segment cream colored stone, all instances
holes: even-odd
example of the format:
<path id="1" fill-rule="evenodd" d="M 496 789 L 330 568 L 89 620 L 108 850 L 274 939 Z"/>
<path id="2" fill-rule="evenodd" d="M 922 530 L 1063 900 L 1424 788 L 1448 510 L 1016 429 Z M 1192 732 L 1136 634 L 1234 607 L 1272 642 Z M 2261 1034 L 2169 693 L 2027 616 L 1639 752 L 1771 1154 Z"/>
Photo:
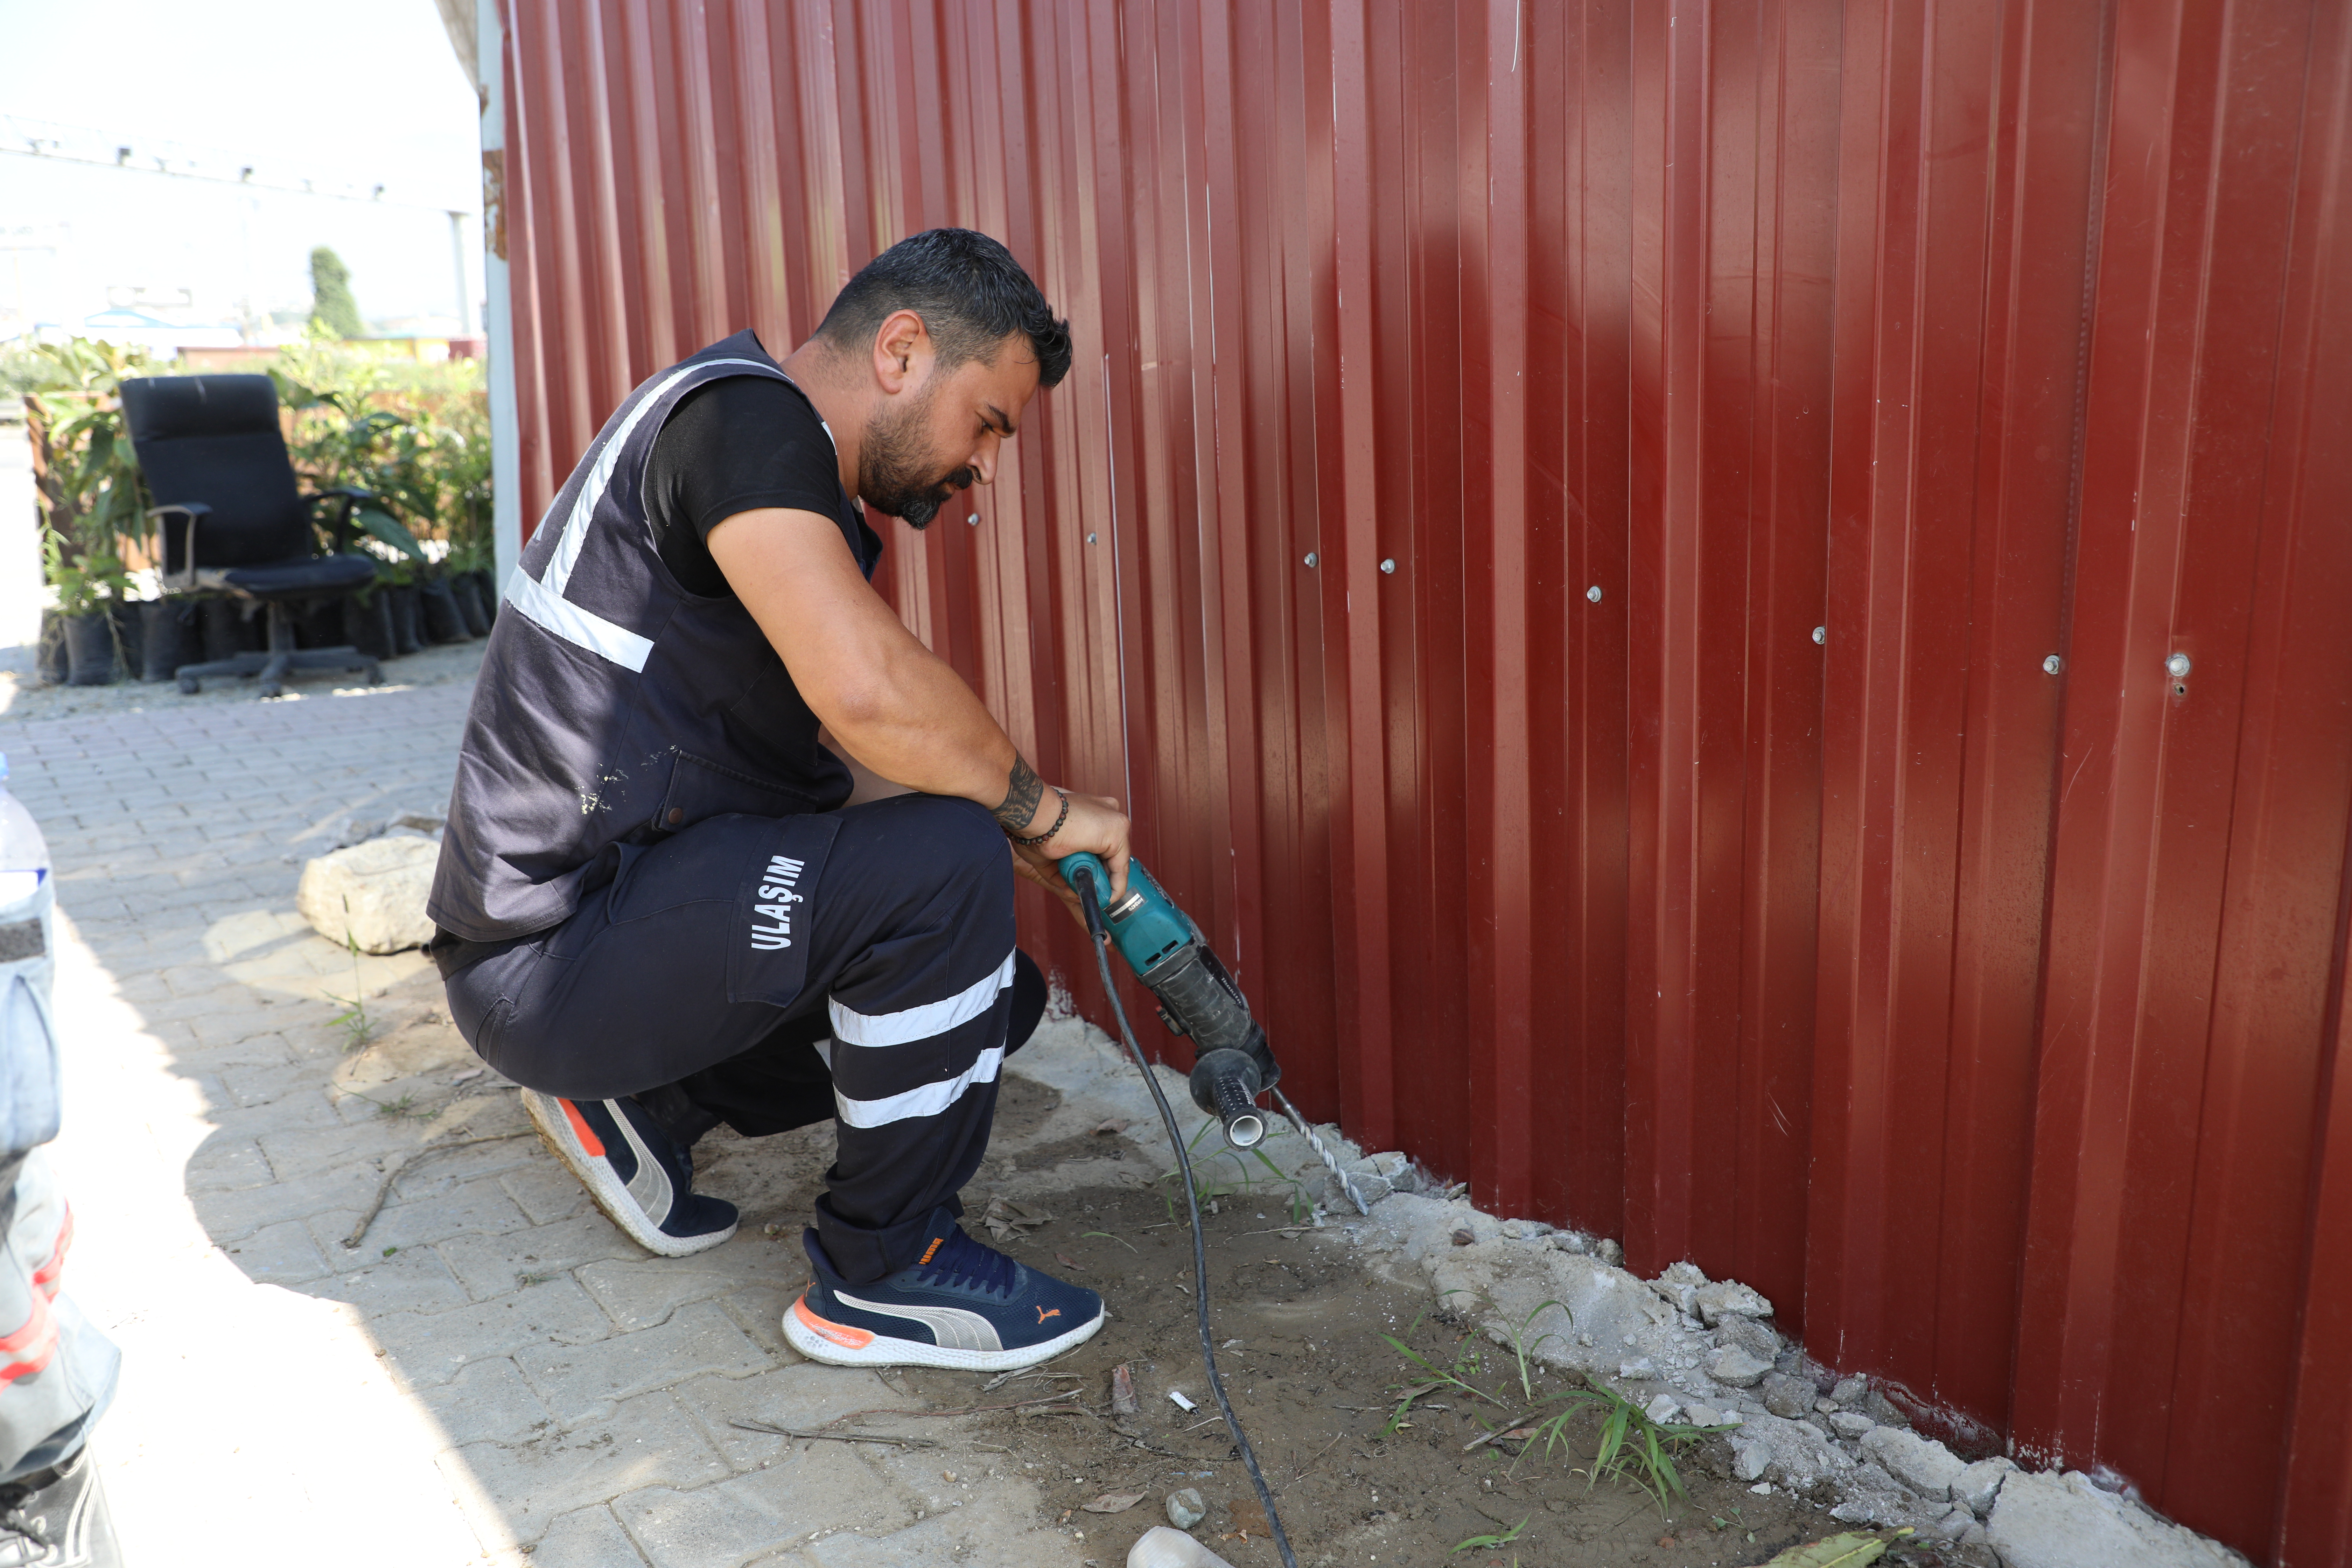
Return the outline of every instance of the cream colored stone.
<path id="1" fill-rule="evenodd" d="M 340 946 L 349 940 L 363 952 L 384 954 L 424 946 L 433 936 L 434 925 L 425 908 L 439 849 L 438 844 L 420 837 L 374 839 L 307 861 L 297 890 L 297 909 L 315 931 Z"/>

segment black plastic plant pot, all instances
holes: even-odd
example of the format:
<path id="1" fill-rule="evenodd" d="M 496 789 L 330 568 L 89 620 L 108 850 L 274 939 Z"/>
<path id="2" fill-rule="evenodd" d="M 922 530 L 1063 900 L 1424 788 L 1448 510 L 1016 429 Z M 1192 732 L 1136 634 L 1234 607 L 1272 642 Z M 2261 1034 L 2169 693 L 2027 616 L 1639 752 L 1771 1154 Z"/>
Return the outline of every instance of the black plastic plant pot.
<path id="1" fill-rule="evenodd" d="M 498 591 L 495 575 L 488 570 L 478 570 L 467 574 L 474 582 L 484 613 L 484 636 L 488 635 L 501 612 L 501 597 Z"/>
<path id="2" fill-rule="evenodd" d="M 143 666 L 144 633 L 143 601 L 111 600 L 106 607 L 111 620 L 118 656 L 118 678 L 126 679 L 139 679 Z"/>
<path id="3" fill-rule="evenodd" d="M 152 682 L 172 680 L 178 667 L 203 661 L 203 633 L 197 601 L 180 598 L 167 598 L 145 603 L 140 606 L 142 626 L 141 673 L 143 680 Z"/>
<path id="4" fill-rule="evenodd" d="M 449 585 L 469 637 L 478 638 L 488 635 L 489 616 L 482 599 L 481 589 L 474 573 L 459 573 L 449 578 Z"/>
<path id="5" fill-rule="evenodd" d="M 41 682 L 54 685 L 67 683 L 70 672 L 64 616 L 55 610 L 46 609 L 42 612 L 37 648 L 37 674 Z"/>
<path id="6" fill-rule="evenodd" d="M 65 616 L 66 640 L 69 664 L 68 684 L 79 687 L 110 684 L 117 679 L 116 644 L 112 619 L 104 609 Z"/>
<path id="7" fill-rule="evenodd" d="M 203 599 L 200 610 L 203 660 L 206 662 L 227 660 L 255 646 L 248 641 L 249 628 L 240 600 L 226 596 Z"/>
<path id="8" fill-rule="evenodd" d="M 341 600 L 342 642 L 369 656 L 381 659 L 395 657 L 390 595 L 380 586 L 363 597 L 349 597 Z"/>
<path id="9" fill-rule="evenodd" d="M 427 578 L 417 584 L 422 630 L 425 641 L 435 644 L 447 644 L 468 640 L 471 636 L 449 582 L 443 578 Z"/>
<path id="10" fill-rule="evenodd" d="M 379 594 L 388 598 L 391 605 L 394 645 L 397 655 L 405 656 L 420 651 L 424 645 L 420 633 L 420 618 L 417 589 L 412 585 L 396 585 L 379 589 Z"/>

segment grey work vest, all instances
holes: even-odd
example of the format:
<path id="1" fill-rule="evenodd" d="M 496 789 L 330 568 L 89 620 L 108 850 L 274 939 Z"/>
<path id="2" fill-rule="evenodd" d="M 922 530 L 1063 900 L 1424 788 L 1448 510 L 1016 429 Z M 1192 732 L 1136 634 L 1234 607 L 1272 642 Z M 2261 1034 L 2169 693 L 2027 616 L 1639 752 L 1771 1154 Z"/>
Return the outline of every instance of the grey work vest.
<path id="1" fill-rule="evenodd" d="M 613 846 L 647 843 L 710 816 L 731 812 L 774 816 L 837 809 L 852 788 L 846 768 L 816 740 L 817 725 L 754 619 L 735 597 L 702 598 L 681 588 L 660 560 L 643 502 L 642 479 L 656 437 L 680 398 L 711 380 L 749 374 L 790 380 L 747 330 L 706 349 L 638 386 L 606 422 L 524 549 L 488 645 L 467 723 L 428 913 L 444 929 L 470 942 L 496 942 L 541 931 L 567 920 L 586 892 L 609 877 Z M 843 521 L 869 577 L 880 546 L 842 494 Z"/>

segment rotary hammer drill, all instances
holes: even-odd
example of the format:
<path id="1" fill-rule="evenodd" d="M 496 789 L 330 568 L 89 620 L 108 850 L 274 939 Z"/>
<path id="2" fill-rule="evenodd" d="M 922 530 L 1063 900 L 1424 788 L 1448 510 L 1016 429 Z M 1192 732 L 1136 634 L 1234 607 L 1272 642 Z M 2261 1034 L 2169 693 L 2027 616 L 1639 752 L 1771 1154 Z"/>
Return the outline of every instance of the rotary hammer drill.
<path id="1" fill-rule="evenodd" d="M 1099 910 L 1113 944 L 1143 984 L 1158 997 L 1160 1016 L 1172 1033 L 1192 1037 L 1198 1054 L 1190 1079 L 1190 1096 L 1201 1110 L 1220 1119 L 1227 1141 L 1237 1149 L 1254 1148 L 1265 1135 L 1265 1123 L 1255 1102 L 1276 1085 L 1282 1074 L 1242 992 L 1189 917 L 1170 900 L 1137 858 L 1129 858 L 1127 894 Z M 1058 862 L 1062 877 L 1082 896 L 1108 900 L 1112 880 L 1101 859 L 1081 851 Z"/>

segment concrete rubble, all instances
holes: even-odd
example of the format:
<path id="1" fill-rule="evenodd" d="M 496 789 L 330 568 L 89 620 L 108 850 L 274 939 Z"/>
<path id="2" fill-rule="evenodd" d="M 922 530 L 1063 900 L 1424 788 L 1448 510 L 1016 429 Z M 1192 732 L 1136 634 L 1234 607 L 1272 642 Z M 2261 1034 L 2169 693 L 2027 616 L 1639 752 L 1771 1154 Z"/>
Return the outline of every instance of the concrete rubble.
<path id="1" fill-rule="evenodd" d="M 310 859 L 304 867 L 296 895 L 296 910 L 316 932 L 337 945 L 354 944 L 364 953 L 387 954 L 424 946 L 434 935 L 434 925 L 425 910 L 440 847 L 428 837 L 407 836 L 374 838 Z"/>
<path id="2" fill-rule="evenodd" d="M 1625 1271 L 1616 1242 L 1528 1220 L 1496 1220 L 1445 1192 L 1401 1152 L 1365 1154 L 1329 1125 L 1317 1129 L 1375 1212 L 1359 1222 L 1339 1184 L 1311 1158 L 1294 1173 L 1311 1184 L 1321 1178 L 1329 1215 L 1395 1277 L 1423 1274 L 1448 1310 L 1507 1347 L 1517 1341 L 1532 1358 L 1610 1385 L 1657 1421 L 1725 1429 L 1734 1475 L 1761 1490 L 1780 1487 L 1811 1500 L 1842 1523 L 1911 1530 L 1963 1550 L 1966 1560 L 2015 1568 L 2243 1568 L 2246 1559 L 2075 1472 L 2032 1474 L 2002 1457 L 1969 1460 L 1911 1429 L 1907 1416 L 1864 1376 L 1835 1376 L 1772 1328 L 1773 1304 L 1744 1283 L 1709 1279 L 1695 1265 L 1680 1261 L 1648 1281 Z"/>

